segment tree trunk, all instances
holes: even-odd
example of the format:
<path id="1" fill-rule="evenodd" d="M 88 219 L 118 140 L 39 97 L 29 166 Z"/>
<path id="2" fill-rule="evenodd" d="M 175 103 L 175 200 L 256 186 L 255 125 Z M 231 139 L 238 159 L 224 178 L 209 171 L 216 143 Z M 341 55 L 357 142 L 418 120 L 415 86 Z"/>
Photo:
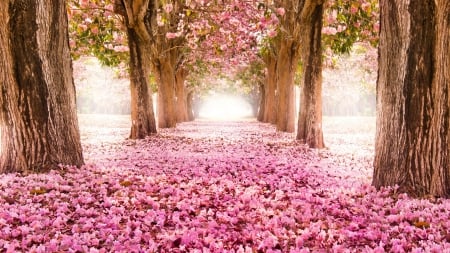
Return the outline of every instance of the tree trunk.
<path id="1" fill-rule="evenodd" d="M 169 58 L 163 58 L 158 60 L 158 64 L 155 64 L 157 76 L 158 88 L 158 124 L 159 128 L 171 128 L 176 126 L 175 93 L 175 73 L 173 65 Z"/>
<path id="2" fill-rule="evenodd" d="M 185 90 L 185 82 L 187 75 L 187 71 L 183 68 L 179 68 L 176 72 L 175 79 L 176 87 L 176 115 L 177 121 L 178 123 L 185 122 L 189 120 L 187 104 L 187 96 Z"/>
<path id="3" fill-rule="evenodd" d="M 265 93 L 265 85 L 261 83 L 260 85 L 259 83 L 259 108 L 257 116 L 257 120 L 261 122 L 263 122 L 265 111 L 265 101 L 266 97 Z"/>
<path id="4" fill-rule="evenodd" d="M 152 134 L 157 132 L 153 107 L 152 91 L 149 86 L 149 64 L 146 60 L 145 54 L 147 54 L 144 43 L 140 39 L 133 28 L 128 28 L 128 37 L 130 52 L 130 79 L 131 101 L 131 115 L 132 123 L 130 135 L 130 139 L 141 139 Z"/>
<path id="5" fill-rule="evenodd" d="M 293 41 L 286 40 L 280 43 L 280 49 L 278 54 L 277 65 L 277 78 L 278 84 L 277 88 L 278 94 L 277 121 L 277 130 L 285 132 L 295 132 L 295 106 L 294 79 L 296 68 L 297 61 L 295 58 L 296 53 L 293 47 Z"/>
<path id="6" fill-rule="evenodd" d="M 187 107 L 188 117 L 188 121 L 194 121 L 195 119 L 193 107 L 193 98 L 194 92 L 192 91 L 190 91 L 187 96 Z"/>
<path id="7" fill-rule="evenodd" d="M 323 5 L 315 5 L 315 9 L 307 23 L 309 27 L 309 31 L 306 36 L 306 42 L 303 49 L 303 82 L 300 101 L 300 109 L 298 121 L 297 138 L 305 143 L 311 148 L 324 148 L 322 125 L 322 62 L 321 33 L 322 27 Z"/>
<path id="8" fill-rule="evenodd" d="M 377 123 L 374 166 L 373 185 L 378 187 L 399 185 L 399 191 L 406 192 L 416 197 L 431 195 L 449 197 L 450 191 L 449 126 L 450 102 L 449 98 L 450 86 L 450 60 L 448 56 L 450 49 L 450 2 L 446 0 L 381 0 L 381 28 L 379 54 L 379 72 L 377 84 Z"/>
<path id="9" fill-rule="evenodd" d="M 1 0 L 0 5 L 0 78 L 1 82 L 0 105 L 0 172 L 40 172 L 58 168 L 58 164 L 64 164 L 82 166 L 83 160 L 76 110 L 75 91 L 72 75 L 72 66 L 68 43 L 68 28 L 65 1 L 41 1 L 37 0 L 21 1 Z"/>
<path id="10" fill-rule="evenodd" d="M 266 78 L 265 101 L 263 121 L 264 122 L 275 124 L 277 123 L 277 98 L 276 94 L 277 86 L 277 77 L 276 73 L 277 67 L 277 61 L 276 57 L 268 56 L 266 62 L 267 67 Z"/>

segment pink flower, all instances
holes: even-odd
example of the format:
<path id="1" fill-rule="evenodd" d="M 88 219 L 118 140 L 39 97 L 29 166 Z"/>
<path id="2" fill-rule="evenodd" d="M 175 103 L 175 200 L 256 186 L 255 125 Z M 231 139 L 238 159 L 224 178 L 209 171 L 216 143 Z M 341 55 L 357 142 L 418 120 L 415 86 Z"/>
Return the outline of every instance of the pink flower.
<path id="1" fill-rule="evenodd" d="M 334 10 L 329 14 L 331 15 L 328 15 L 326 21 L 330 24 L 335 23 L 337 19 L 337 12 L 338 11 Z"/>
<path id="2" fill-rule="evenodd" d="M 97 26 L 95 26 L 91 28 L 91 33 L 95 35 L 97 35 L 99 32 L 99 30 Z"/>
<path id="3" fill-rule="evenodd" d="M 285 15 L 285 9 L 283 8 L 277 8 L 276 11 L 278 15 L 283 16 Z"/>
<path id="4" fill-rule="evenodd" d="M 277 33 L 277 31 L 272 29 L 273 30 L 269 30 L 268 35 L 271 39 L 272 38 L 276 37 Z"/>
<path id="5" fill-rule="evenodd" d="M 105 9 L 111 12 L 113 12 L 114 8 L 113 4 L 109 4 L 105 6 Z"/>
<path id="6" fill-rule="evenodd" d="M 120 45 L 122 46 L 114 46 L 114 51 L 119 52 L 128 52 L 129 50 L 128 46 L 124 46 Z"/>
<path id="7" fill-rule="evenodd" d="M 342 32 L 346 30 L 347 29 L 346 26 L 342 25 L 339 25 L 337 29 L 338 32 Z"/>
<path id="8" fill-rule="evenodd" d="M 364 11 L 368 11 L 371 7 L 371 4 L 368 2 L 366 2 L 361 5 L 361 6 Z"/>
<path id="9" fill-rule="evenodd" d="M 338 32 L 336 28 L 332 27 L 328 27 L 330 26 L 322 28 L 322 33 L 326 35 L 334 35 L 338 33 L 336 32 Z"/>
<path id="10" fill-rule="evenodd" d="M 75 40 L 71 39 L 70 38 L 69 43 L 70 47 L 73 48 L 77 45 L 76 44 Z"/>
<path id="11" fill-rule="evenodd" d="M 166 34 L 166 38 L 169 39 L 173 39 L 177 37 L 178 37 L 176 33 L 173 33 L 169 32 L 167 33 Z"/>
<path id="12" fill-rule="evenodd" d="M 380 28 L 380 23 L 378 22 L 374 24 L 373 27 L 374 31 L 379 32 Z"/>
<path id="13" fill-rule="evenodd" d="M 164 7 L 163 7 L 165 12 L 168 13 L 172 12 L 173 9 L 173 5 L 169 3 L 169 4 L 164 5 Z"/>

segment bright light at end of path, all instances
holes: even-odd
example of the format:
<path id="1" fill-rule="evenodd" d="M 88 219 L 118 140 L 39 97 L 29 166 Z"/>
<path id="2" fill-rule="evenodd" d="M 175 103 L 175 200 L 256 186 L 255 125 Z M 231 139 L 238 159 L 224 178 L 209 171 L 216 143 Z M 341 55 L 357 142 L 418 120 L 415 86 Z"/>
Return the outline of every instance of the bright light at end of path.
<path id="1" fill-rule="evenodd" d="M 232 96 L 222 95 L 213 95 L 205 99 L 201 106 L 199 113 L 201 118 L 205 118 L 219 120 L 233 120 L 240 119 L 252 116 L 252 110 L 251 106 L 248 102 L 241 98 Z"/>

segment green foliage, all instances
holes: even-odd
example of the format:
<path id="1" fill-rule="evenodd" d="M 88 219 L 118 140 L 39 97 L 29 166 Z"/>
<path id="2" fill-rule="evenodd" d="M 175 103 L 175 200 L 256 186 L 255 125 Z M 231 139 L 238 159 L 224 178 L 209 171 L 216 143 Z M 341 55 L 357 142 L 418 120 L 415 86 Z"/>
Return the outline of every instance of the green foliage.
<path id="1" fill-rule="evenodd" d="M 109 66 L 115 66 L 128 61 L 129 54 L 127 45 L 126 36 L 121 28 L 122 23 L 119 17 L 113 13 L 112 6 L 112 0 L 83 1 L 69 0 L 68 3 L 69 29 L 71 50 L 72 58 L 77 59 L 82 56 L 94 56 L 98 58 L 102 64 Z"/>
<path id="2" fill-rule="evenodd" d="M 301 61 L 299 61 L 297 65 L 296 74 L 295 72 L 294 80 L 294 84 L 298 86 L 300 86 L 302 85 L 303 73 L 303 65 Z"/>
<path id="3" fill-rule="evenodd" d="M 152 74 L 150 74 L 149 79 L 149 84 L 150 88 L 153 93 L 157 93 L 158 91 L 158 86 L 154 75 Z"/>
<path id="4" fill-rule="evenodd" d="M 240 70 L 236 75 L 235 79 L 240 81 L 242 87 L 240 93 L 247 94 L 247 95 L 258 89 L 258 86 L 264 83 L 265 75 L 265 66 L 263 62 L 261 61 L 254 61 L 248 66 Z"/>
<path id="5" fill-rule="evenodd" d="M 337 0 L 329 2 L 330 6 L 326 10 L 324 17 L 324 25 L 323 42 L 325 48 L 331 48 L 336 53 L 348 53 L 352 50 L 352 46 L 357 42 L 368 42 L 373 46 L 377 46 L 378 42 L 379 24 L 379 8 L 377 0 L 365 0 L 361 1 L 343 0 Z"/>

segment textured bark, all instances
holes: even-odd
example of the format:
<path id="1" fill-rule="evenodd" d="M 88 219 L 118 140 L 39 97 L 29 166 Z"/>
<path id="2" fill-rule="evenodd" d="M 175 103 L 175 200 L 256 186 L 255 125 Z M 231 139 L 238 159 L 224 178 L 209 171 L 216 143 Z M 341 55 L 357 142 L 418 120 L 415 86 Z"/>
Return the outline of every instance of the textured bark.
<path id="1" fill-rule="evenodd" d="M 131 102 L 131 116 L 132 122 L 130 134 L 130 139 L 142 139 L 157 132 L 153 106 L 152 92 L 149 86 L 149 64 L 145 59 L 146 50 L 145 49 L 144 44 L 133 29 L 128 28 L 128 37 L 130 52 L 130 80 Z"/>
<path id="2" fill-rule="evenodd" d="M 373 185 L 377 187 L 398 185 L 400 191 L 406 192 L 416 197 L 430 195 L 450 197 L 449 121 L 450 105 L 449 97 L 450 73 L 450 61 L 448 55 L 450 51 L 450 2 L 446 0 L 382 0 L 380 4 L 381 10 L 381 28 L 379 54 L 379 75 L 377 83 L 377 125 L 375 151 Z"/>
<path id="3" fill-rule="evenodd" d="M 155 7 L 153 1 L 145 0 L 134 1 L 126 0 L 116 0 L 114 3 L 114 12 L 123 16 L 127 30 L 130 52 L 130 80 L 131 102 L 131 116 L 132 122 L 130 134 L 130 139 L 141 139 L 157 132 L 151 91 L 149 87 L 149 75 L 151 63 L 151 37 L 145 25 L 152 16 L 152 11 Z"/>
<path id="4" fill-rule="evenodd" d="M 1 83 L 0 104 L 0 172 L 40 172 L 58 168 L 58 164 L 67 164 L 79 166 L 83 164 L 82 152 L 76 112 L 75 91 L 72 75 L 72 65 L 69 52 L 66 7 L 63 1 L 41 1 L 37 0 L 23 1 L 1 0 L 0 5 L 0 78 Z"/>
<path id="5" fill-rule="evenodd" d="M 193 91 L 189 91 L 187 95 L 187 104 L 188 120 L 190 121 L 194 121 L 195 119 L 193 107 L 193 101 L 194 93 Z"/>
<path id="6" fill-rule="evenodd" d="M 301 0 L 295 1 L 287 0 L 283 0 L 278 3 L 288 11 L 280 19 L 280 34 L 275 45 L 277 48 L 277 63 L 276 61 L 277 77 L 277 131 L 294 132 L 295 128 L 295 106 L 294 102 L 295 98 L 294 89 L 294 77 L 300 55 L 310 51 L 308 48 L 311 42 L 309 38 L 317 33 L 315 30 L 312 34 L 311 30 L 317 25 L 321 25 L 321 23 L 317 24 L 316 18 L 312 18 L 316 13 L 318 8 L 322 8 L 324 0 Z M 316 122 L 316 118 L 310 119 L 311 114 L 306 114 L 306 121 Z M 307 93 L 311 90 L 306 88 L 305 92 L 307 97 L 315 95 Z M 322 16 L 322 11 L 316 14 Z M 319 65 L 319 70 L 322 68 Z"/>
<path id="7" fill-rule="evenodd" d="M 155 65 L 154 63 L 155 69 L 156 77 L 158 85 L 158 128 L 171 128 L 176 126 L 176 122 L 175 93 L 175 74 L 174 65 L 169 58 L 161 58 Z"/>
<path id="8" fill-rule="evenodd" d="M 298 121 L 297 139 L 305 143 L 311 148 L 324 148 L 322 125 L 322 60 L 321 35 L 322 25 L 323 5 L 316 5 L 315 9 L 308 23 L 310 24 L 308 32 L 306 34 L 307 37 L 302 56 L 303 58 L 303 82 L 300 101 L 300 109 Z"/>
<path id="9" fill-rule="evenodd" d="M 178 123 L 183 122 L 189 121 L 188 109 L 187 104 L 187 97 L 185 85 L 185 81 L 188 73 L 184 68 L 179 68 L 176 72 L 175 78 L 176 102 L 176 118 Z"/>
<path id="10" fill-rule="evenodd" d="M 168 40 L 165 35 L 172 29 L 168 26 L 159 26 L 157 21 L 158 11 L 161 2 L 154 0 L 114 0 L 114 6 L 115 12 L 125 17 L 125 25 L 134 31 L 139 38 L 138 42 L 142 44 L 138 47 L 145 49 L 141 51 L 144 58 L 157 78 L 158 88 L 158 127 L 165 128 L 176 127 L 175 98 L 175 67 L 178 62 L 176 58 L 180 55 L 182 45 L 185 41 L 183 37 Z M 170 18 L 169 23 L 174 24 L 179 23 L 181 17 L 175 14 L 182 12 L 182 3 L 176 0 L 173 4 L 173 11 L 169 14 L 165 15 L 166 18 Z M 141 68 L 146 68 L 146 65 Z"/>
<path id="11" fill-rule="evenodd" d="M 280 49 L 278 53 L 277 66 L 277 92 L 278 90 L 277 123 L 276 127 L 278 131 L 289 132 L 295 132 L 295 104 L 294 81 L 294 77 L 298 60 L 296 58 L 297 53 L 293 41 L 286 40 L 280 43 Z"/>
<path id="12" fill-rule="evenodd" d="M 276 108 L 277 102 L 276 92 L 277 86 L 277 77 L 276 73 L 277 65 L 277 60 L 275 56 L 268 55 L 265 60 L 267 66 L 266 79 L 265 99 L 264 100 L 265 104 L 264 108 L 265 108 L 262 122 L 276 124 L 277 120 Z"/>

